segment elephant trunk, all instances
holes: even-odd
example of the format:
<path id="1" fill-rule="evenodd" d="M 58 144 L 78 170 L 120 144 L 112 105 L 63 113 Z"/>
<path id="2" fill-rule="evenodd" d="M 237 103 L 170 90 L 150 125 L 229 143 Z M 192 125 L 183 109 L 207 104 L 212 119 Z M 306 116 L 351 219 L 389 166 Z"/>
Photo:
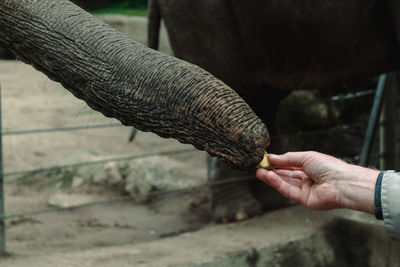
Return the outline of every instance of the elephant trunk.
<path id="1" fill-rule="evenodd" d="M 269 142 L 269 136 L 265 126 L 246 103 L 229 87 L 202 69 L 186 62 L 160 53 L 133 41 L 89 14 L 67 0 L 1 0 L 0 5 L 0 45 L 7 47 L 23 61 L 32 65 L 52 79 L 59 82 L 77 97 L 83 100 L 92 108 L 109 117 L 115 117 L 124 124 L 134 126 L 141 131 L 151 131 L 163 137 L 172 137 L 183 143 L 189 143 L 218 157 L 233 166 L 240 169 L 255 167 L 262 158 L 266 146 Z"/>

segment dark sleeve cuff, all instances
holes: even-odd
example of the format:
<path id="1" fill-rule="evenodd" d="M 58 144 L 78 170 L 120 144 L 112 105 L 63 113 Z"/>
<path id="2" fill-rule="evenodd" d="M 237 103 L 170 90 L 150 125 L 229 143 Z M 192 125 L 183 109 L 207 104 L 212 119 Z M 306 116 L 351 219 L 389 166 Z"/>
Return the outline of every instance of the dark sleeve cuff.
<path id="1" fill-rule="evenodd" d="M 375 217 L 379 220 L 383 220 L 383 214 L 381 200 L 381 194 L 382 180 L 384 172 L 385 171 L 381 171 L 378 176 L 377 180 L 376 181 L 374 197 L 375 209 L 374 208 Z"/>

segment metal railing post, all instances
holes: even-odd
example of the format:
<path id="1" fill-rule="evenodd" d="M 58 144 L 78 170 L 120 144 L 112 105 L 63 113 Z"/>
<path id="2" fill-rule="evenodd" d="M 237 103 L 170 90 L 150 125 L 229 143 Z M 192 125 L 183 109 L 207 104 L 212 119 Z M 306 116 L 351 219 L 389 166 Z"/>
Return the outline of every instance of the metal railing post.
<path id="1" fill-rule="evenodd" d="M 367 128 L 361 153 L 360 156 L 360 160 L 359 165 L 363 166 L 367 166 L 369 163 L 369 159 L 375 135 L 376 129 L 377 124 L 379 119 L 379 115 L 381 111 L 381 109 L 384 91 L 386 86 L 387 74 L 380 75 L 378 83 L 374 101 L 371 113 L 369 117 L 368 127 Z"/>
<path id="2" fill-rule="evenodd" d="M 389 169 L 395 169 L 396 167 L 397 154 L 396 135 L 396 127 L 397 129 L 396 119 L 397 115 L 396 110 L 397 84 L 397 73 L 390 73 L 388 75 L 386 87 L 383 100 L 383 104 L 380 121 L 380 169 L 386 170 Z"/>
<path id="3" fill-rule="evenodd" d="M 1 83 L 0 86 L 0 254 L 1 254 L 5 253 L 6 249 L 5 232 L 5 219 L 4 198 L 4 185 L 3 166 L 2 139 L 1 130 L 2 126 L 1 115 L 2 115 L 1 110 Z"/>

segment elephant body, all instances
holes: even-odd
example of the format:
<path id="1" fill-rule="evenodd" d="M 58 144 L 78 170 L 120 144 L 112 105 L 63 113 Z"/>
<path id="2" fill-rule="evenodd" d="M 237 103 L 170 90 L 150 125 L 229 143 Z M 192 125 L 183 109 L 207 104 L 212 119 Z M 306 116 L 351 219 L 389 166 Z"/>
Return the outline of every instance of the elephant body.
<path id="1" fill-rule="evenodd" d="M 153 0 L 158 2 L 161 15 L 165 22 L 174 54 L 207 70 L 225 82 L 245 97 L 254 95 L 254 91 L 272 87 L 281 90 L 324 88 L 359 78 L 385 72 L 399 68 L 399 45 L 389 9 L 385 1 L 372 0 L 338 1 L 324 0 L 320 1 L 306 0 L 302 1 L 254 0 L 243 1 L 227 0 L 219 1 Z"/>
<path id="2" fill-rule="evenodd" d="M 278 102 L 291 90 L 332 88 L 343 83 L 378 74 L 400 69 L 400 49 L 398 39 L 400 35 L 399 21 L 400 11 L 397 2 L 372 0 L 337 1 L 327 0 L 318 1 L 310 0 L 297 1 L 293 0 L 282 1 L 276 0 L 249 0 L 245 1 L 227 0 L 216 1 L 210 0 L 195 1 L 185 0 L 150 0 L 149 45 L 154 44 L 155 19 L 162 19 L 165 23 L 174 55 L 204 68 L 238 92 L 256 113 L 268 126 L 270 132 L 275 133 L 275 119 Z M 265 198 L 265 192 L 257 195 L 264 196 L 263 205 L 248 195 L 254 195 L 263 185 L 255 183 L 249 187 L 247 183 L 211 186 L 213 214 L 217 221 L 222 221 L 238 219 L 245 209 L 247 217 L 259 213 L 263 208 L 274 208 L 288 203 L 277 199 L 276 193 L 268 191 L 269 197 Z M 209 179 L 213 181 L 252 174 L 231 171 L 216 159 L 210 159 Z M 281 152 L 278 144 L 272 143 L 268 151 Z"/>

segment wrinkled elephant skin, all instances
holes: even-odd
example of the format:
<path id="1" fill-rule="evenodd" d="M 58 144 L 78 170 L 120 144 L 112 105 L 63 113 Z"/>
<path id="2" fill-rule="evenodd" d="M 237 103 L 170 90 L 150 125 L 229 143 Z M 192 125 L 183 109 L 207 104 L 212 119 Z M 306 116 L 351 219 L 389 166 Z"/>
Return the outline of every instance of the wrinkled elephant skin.
<path id="1" fill-rule="evenodd" d="M 52 79 L 60 82 L 77 97 L 84 100 L 89 106 L 107 116 L 116 118 L 126 125 L 131 125 L 142 131 L 151 131 L 163 137 L 172 137 L 183 143 L 189 143 L 201 150 L 205 150 L 236 168 L 243 169 L 254 168 L 262 158 L 265 149 L 269 142 L 269 136 L 266 127 L 246 103 L 235 91 L 206 71 L 192 64 L 150 49 L 130 39 L 67 0 L 43 0 L 39 1 L 21 0 L 2 0 L 0 4 L 0 45 L 8 48 L 22 60 L 43 72 Z"/>

